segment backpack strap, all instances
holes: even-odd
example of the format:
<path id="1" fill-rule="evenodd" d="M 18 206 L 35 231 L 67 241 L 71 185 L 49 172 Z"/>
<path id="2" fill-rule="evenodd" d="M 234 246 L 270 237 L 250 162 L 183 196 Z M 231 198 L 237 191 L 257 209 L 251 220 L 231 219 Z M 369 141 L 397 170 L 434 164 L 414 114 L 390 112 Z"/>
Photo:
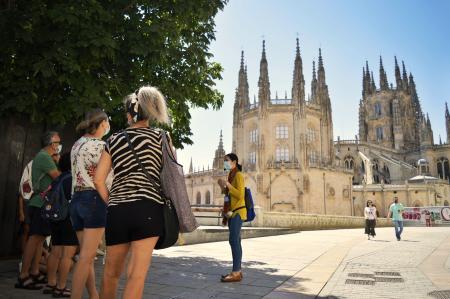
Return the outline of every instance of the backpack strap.
<path id="1" fill-rule="evenodd" d="M 242 206 L 237 208 L 231 211 L 233 212 L 233 213 L 244 208 L 246 208 L 246 206 Z"/>
<path id="2" fill-rule="evenodd" d="M 144 174 L 150 182 L 159 192 L 163 200 L 164 198 L 164 197 L 162 193 L 161 188 L 154 178 L 153 178 L 144 166 L 141 161 L 138 155 L 137 154 L 135 149 L 130 139 L 127 131 L 125 129 L 123 132 L 127 141 L 128 145 L 134 156 L 134 157 Z"/>

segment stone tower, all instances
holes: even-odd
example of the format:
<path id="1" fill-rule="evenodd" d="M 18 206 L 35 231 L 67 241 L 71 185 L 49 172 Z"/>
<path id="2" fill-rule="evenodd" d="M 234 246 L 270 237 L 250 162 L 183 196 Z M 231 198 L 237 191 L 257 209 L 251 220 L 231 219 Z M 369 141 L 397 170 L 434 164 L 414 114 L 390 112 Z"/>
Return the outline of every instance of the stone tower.
<path id="1" fill-rule="evenodd" d="M 216 151 L 215 152 L 215 156 L 213 162 L 213 169 L 217 169 L 222 170 L 224 167 L 224 157 L 226 154 L 223 145 L 223 138 L 222 131 L 221 129 L 220 135 L 220 139 L 218 147 Z"/>
<path id="2" fill-rule="evenodd" d="M 446 126 L 447 140 L 447 144 L 450 144 L 450 114 L 448 108 L 447 102 L 446 101 L 445 110 L 445 116 Z"/>
<path id="3" fill-rule="evenodd" d="M 394 69 L 396 84 L 395 88 L 389 85 L 383 63 L 382 57 L 380 57 L 379 68 L 380 88 L 377 89 L 367 61 L 365 67 L 363 67 L 363 98 L 360 103 L 359 120 L 359 136 L 361 141 L 378 144 L 388 148 L 398 149 L 412 149 L 433 144 L 431 125 L 423 115 L 412 74 L 408 76 L 404 62 L 402 60 L 402 73 L 396 57 L 394 57 L 395 63 Z"/>
<path id="4" fill-rule="evenodd" d="M 314 103 L 319 105 L 320 109 L 320 129 L 319 134 L 321 139 L 320 142 L 320 159 L 322 164 L 327 165 L 334 165 L 334 152 L 333 131 L 332 112 L 331 103 L 325 77 L 325 70 L 321 50 L 319 47 L 319 54 L 317 76 L 317 82 L 314 82 L 310 85 L 316 85 L 316 88 L 314 92 Z M 313 75 L 313 81 L 315 80 Z"/>

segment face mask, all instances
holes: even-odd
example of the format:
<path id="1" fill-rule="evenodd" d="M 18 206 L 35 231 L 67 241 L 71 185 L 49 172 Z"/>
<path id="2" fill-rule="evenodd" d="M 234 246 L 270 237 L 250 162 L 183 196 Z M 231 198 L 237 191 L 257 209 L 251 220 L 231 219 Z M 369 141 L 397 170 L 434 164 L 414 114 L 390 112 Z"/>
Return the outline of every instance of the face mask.
<path id="1" fill-rule="evenodd" d="M 224 161 L 224 170 L 228 171 L 231 170 L 231 166 L 229 161 Z"/>
<path id="2" fill-rule="evenodd" d="M 57 154 L 61 153 L 62 149 L 62 145 L 61 144 L 57 146 L 56 153 L 59 153 Z"/>
<path id="3" fill-rule="evenodd" d="M 110 131 L 110 126 L 109 124 L 103 135 L 104 136 L 108 135 Z"/>

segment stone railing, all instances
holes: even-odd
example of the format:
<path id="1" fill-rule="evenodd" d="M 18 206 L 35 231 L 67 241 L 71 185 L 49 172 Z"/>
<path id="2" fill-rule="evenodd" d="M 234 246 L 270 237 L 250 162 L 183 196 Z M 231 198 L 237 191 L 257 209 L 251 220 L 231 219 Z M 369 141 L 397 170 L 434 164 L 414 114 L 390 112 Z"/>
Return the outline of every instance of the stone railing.
<path id="1" fill-rule="evenodd" d="M 303 214 L 299 213 L 269 212 L 263 212 L 258 210 L 257 214 L 259 218 L 254 226 L 285 228 L 304 230 L 340 229 L 349 228 L 363 228 L 365 225 L 365 221 L 364 217 L 350 216 L 328 215 Z M 391 222 L 385 218 L 379 218 L 377 221 L 377 227 L 392 226 Z"/>

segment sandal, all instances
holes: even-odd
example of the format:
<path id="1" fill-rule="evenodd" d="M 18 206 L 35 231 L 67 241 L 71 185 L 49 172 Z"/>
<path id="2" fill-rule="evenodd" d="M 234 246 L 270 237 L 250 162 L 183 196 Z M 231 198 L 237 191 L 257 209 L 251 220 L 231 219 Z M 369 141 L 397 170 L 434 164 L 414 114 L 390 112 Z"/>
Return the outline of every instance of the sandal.
<path id="1" fill-rule="evenodd" d="M 38 290 L 42 289 L 42 286 L 37 286 L 34 281 L 34 279 L 30 276 L 23 278 L 18 277 L 18 280 L 16 284 L 15 283 L 15 288 L 21 289 L 32 290 Z"/>
<path id="2" fill-rule="evenodd" d="M 47 277 L 42 273 L 40 273 L 35 275 L 31 274 L 30 277 L 34 280 L 34 284 L 38 285 L 42 285 L 47 283 Z"/>
<path id="3" fill-rule="evenodd" d="M 52 285 L 54 286 L 47 284 L 46 285 L 43 289 L 43 292 L 41 293 L 46 294 L 53 294 L 56 288 L 56 285 Z"/>
<path id="4" fill-rule="evenodd" d="M 54 298 L 67 298 L 71 297 L 71 290 L 67 288 L 61 289 L 55 288 L 55 289 L 52 296 Z"/>

